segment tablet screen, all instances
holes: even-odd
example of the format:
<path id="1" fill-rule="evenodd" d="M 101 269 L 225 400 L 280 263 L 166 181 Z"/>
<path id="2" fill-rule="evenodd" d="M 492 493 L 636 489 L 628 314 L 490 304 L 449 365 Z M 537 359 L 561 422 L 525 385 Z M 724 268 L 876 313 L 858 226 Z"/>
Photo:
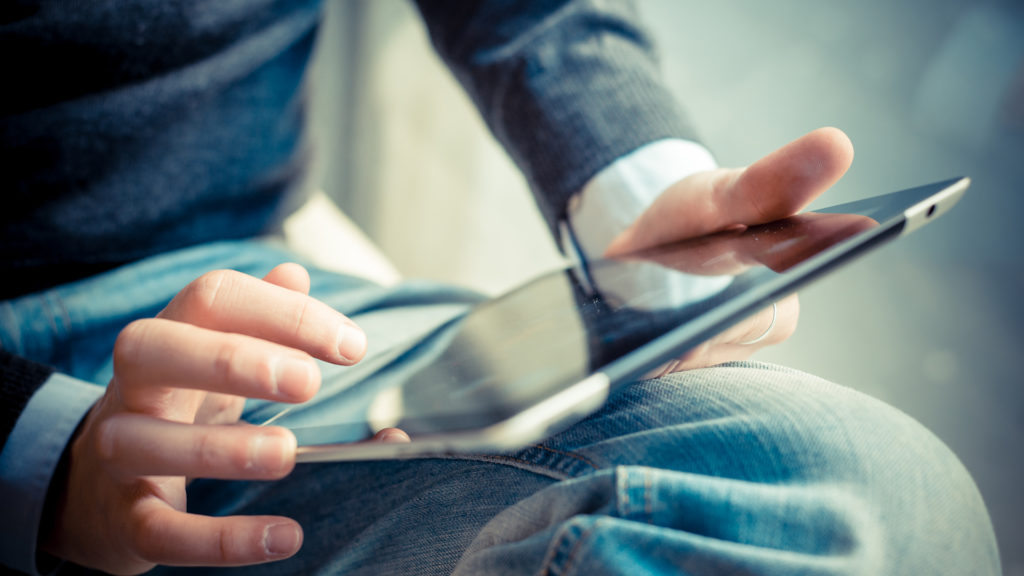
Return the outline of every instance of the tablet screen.
<path id="1" fill-rule="evenodd" d="M 759 226 L 736 228 L 686 240 L 648 252 L 549 273 L 499 297 L 477 305 L 461 318 L 444 326 L 426 342 L 374 376 L 379 391 L 356 422 L 339 422 L 333 427 L 294 429 L 301 445 L 337 442 L 339 429 L 358 430 L 364 437 L 381 428 L 392 426 L 404 429 L 411 437 L 482 428 L 504 420 L 600 370 L 633 378 L 710 337 L 709 327 L 724 329 L 723 320 L 706 321 L 734 302 L 746 302 L 720 318 L 733 323 L 753 311 L 784 295 L 758 291 L 765 287 L 786 285 L 777 280 L 799 271 L 804 264 L 825 257 L 838 246 L 855 244 L 859 239 L 896 235 L 902 226 L 904 211 L 949 184 L 942 183 L 798 215 Z"/>

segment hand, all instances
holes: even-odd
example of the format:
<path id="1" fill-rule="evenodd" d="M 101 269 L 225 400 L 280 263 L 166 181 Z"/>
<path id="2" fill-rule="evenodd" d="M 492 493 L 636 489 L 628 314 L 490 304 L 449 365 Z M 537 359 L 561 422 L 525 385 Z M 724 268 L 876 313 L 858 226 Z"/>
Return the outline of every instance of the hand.
<path id="1" fill-rule="evenodd" d="M 694 174 L 669 187 L 633 224 L 612 241 L 605 253 L 608 257 L 623 256 L 666 244 L 732 228 L 766 223 L 796 214 L 842 177 L 852 162 L 854 148 L 845 134 L 835 128 L 821 128 L 786 145 L 745 168 L 716 170 Z M 711 365 L 727 361 L 744 359 L 761 347 L 782 342 L 795 331 L 799 310 L 796 294 L 778 302 L 778 316 L 767 337 L 754 344 L 743 344 L 764 335 L 774 316 L 773 309 L 768 309 L 723 332 L 665 367 L 662 373 Z"/>
<path id="2" fill-rule="evenodd" d="M 308 295 L 310 277 L 301 266 L 286 263 L 272 270 L 262 281 L 234 271 L 217 271 L 202 276 L 180 292 L 156 318 L 133 322 L 120 333 L 114 349 L 114 375 L 104 395 L 90 411 L 71 446 L 64 495 L 57 504 L 49 533 L 42 535 L 42 550 L 76 563 L 114 573 L 140 573 L 158 564 L 187 565 L 242 565 L 282 559 L 293 555 L 302 544 L 302 528 L 290 518 L 267 516 L 213 518 L 186 513 L 186 477 L 270 480 L 288 475 L 295 463 L 296 439 L 288 429 L 237 424 L 246 397 L 293 403 L 309 400 L 320 387 L 320 374 L 313 357 L 339 364 L 353 364 L 365 354 L 366 336 L 353 322 Z"/>

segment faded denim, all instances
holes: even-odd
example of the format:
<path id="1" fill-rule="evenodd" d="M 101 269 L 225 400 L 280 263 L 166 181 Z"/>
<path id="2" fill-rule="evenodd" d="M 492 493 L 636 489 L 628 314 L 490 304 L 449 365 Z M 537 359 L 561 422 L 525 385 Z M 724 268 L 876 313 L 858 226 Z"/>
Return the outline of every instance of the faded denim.
<path id="1" fill-rule="evenodd" d="M 737 363 L 637 382 L 616 393 L 602 410 L 561 434 L 514 454 L 400 461 L 300 465 L 288 478 L 275 482 L 194 481 L 189 490 L 189 510 L 206 514 L 281 514 L 296 518 L 305 528 L 305 545 L 298 555 L 284 562 L 240 569 L 247 573 L 430 574 L 656 574 L 865 575 L 1000 574 L 993 529 L 976 486 L 953 453 L 910 417 L 868 396 L 797 371 L 759 363 Z M 4 338 L 18 337 L 24 355 L 56 365 L 64 373 L 101 384 L 109 378 L 109 349 L 120 327 L 135 318 L 154 314 L 187 282 L 209 269 L 229 267 L 259 276 L 293 256 L 267 242 L 227 242 L 167 254 L 57 289 L 3 310 Z M 479 297 L 463 290 L 413 283 L 386 289 L 349 277 L 312 269 L 312 294 L 352 316 L 368 330 L 372 356 L 406 344 L 462 311 Z M 312 405 L 289 416 L 296 422 L 319 418 L 361 398 L 358 370 L 324 366 L 324 389 Z M 279 408 L 264 402 L 249 402 L 245 418 L 258 423 Z"/>

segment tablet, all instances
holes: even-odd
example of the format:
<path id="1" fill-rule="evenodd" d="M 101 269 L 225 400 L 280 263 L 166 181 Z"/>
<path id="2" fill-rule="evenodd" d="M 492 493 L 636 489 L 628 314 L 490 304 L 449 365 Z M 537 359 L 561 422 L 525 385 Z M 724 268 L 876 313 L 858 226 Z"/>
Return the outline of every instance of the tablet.
<path id="1" fill-rule="evenodd" d="M 375 393 L 358 415 L 326 426 L 293 428 L 299 443 L 297 461 L 304 462 L 425 457 L 457 453 L 497 453 L 519 449 L 561 430 L 598 409 L 617 388 L 632 382 L 740 321 L 842 265 L 924 225 L 952 207 L 970 184 L 962 177 L 810 212 L 762 225 L 727 230 L 622 258 L 594 261 L 545 274 L 497 298 L 480 303 L 436 331 L 410 367 L 373 373 Z M 409 433 L 411 443 L 339 443 L 336 438 L 367 438 L 385 427 L 398 427 Z"/>

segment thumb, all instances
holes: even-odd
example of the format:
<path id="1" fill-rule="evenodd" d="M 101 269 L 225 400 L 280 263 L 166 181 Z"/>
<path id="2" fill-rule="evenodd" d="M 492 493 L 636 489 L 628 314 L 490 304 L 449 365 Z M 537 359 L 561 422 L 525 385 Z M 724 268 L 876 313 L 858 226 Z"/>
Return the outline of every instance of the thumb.
<path id="1" fill-rule="evenodd" d="M 842 177 L 852 163 L 853 149 L 848 137 L 840 130 L 833 128 L 822 128 L 811 132 L 785 145 L 746 168 L 722 169 L 694 174 L 672 185 L 628 228 L 609 244 L 606 254 L 611 256 L 624 254 L 684 239 L 696 237 L 738 225 L 755 225 L 787 217 L 798 212 Z"/>

